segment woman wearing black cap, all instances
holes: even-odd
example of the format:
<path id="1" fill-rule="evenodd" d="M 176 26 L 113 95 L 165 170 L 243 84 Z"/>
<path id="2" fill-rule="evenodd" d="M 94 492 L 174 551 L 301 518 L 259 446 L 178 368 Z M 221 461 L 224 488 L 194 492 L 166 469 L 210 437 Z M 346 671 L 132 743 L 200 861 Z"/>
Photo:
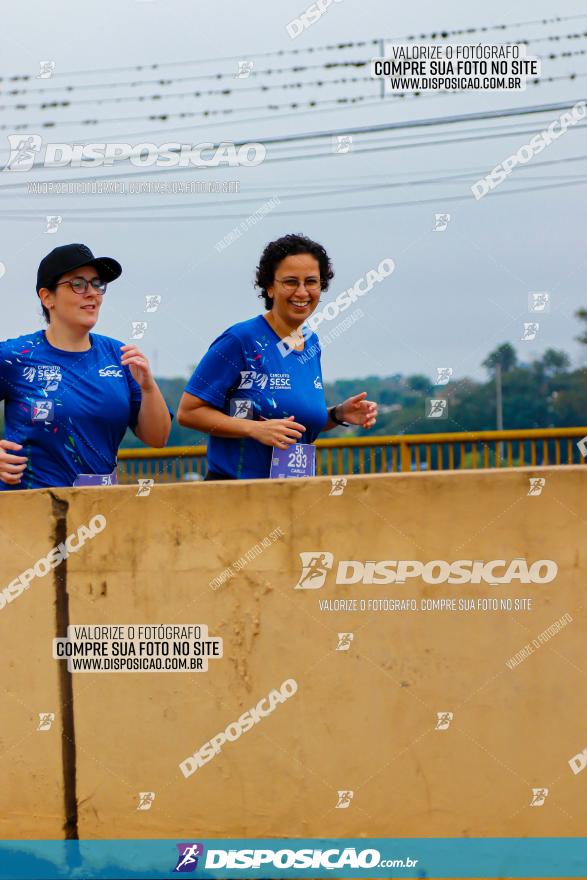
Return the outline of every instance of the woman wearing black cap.
<path id="1" fill-rule="evenodd" d="M 87 245 L 71 244 L 56 248 L 41 261 L 37 277 L 37 291 L 48 328 L 0 343 L 0 399 L 5 401 L 5 439 L 0 440 L 0 490 L 79 485 L 106 485 L 117 481 L 115 473 L 118 448 L 128 426 L 147 445 L 163 447 L 168 439 L 171 421 L 170 412 L 153 377 L 146 357 L 133 345 L 124 345 L 115 339 L 90 332 L 96 324 L 108 283 L 118 278 L 122 271 L 120 264 L 110 257 L 95 258 Z"/>

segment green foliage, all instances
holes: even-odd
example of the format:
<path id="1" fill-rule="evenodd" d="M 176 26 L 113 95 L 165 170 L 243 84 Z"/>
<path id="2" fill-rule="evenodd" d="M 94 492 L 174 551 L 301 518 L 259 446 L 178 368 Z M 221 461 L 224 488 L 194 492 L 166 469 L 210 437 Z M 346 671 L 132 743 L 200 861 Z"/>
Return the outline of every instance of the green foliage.
<path id="1" fill-rule="evenodd" d="M 341 436 L 373 434 L 384 435 L 490 430 L 496 427 L 495 383 L 493 373 L 496 363 L 501 362 L 504 429 L 526 428 L 571 427 L 583 425 L 587 422 L 587 369 L 569 370 L 570 360 L 564 351 L 549 349 L 540 358 L 524 364 L 518 362 L 516 351 L 506 342 L 489 355 L 483 363 L 492 373 L 485 383 L 466 378 L 452 381 L 446 386 L 434 386 L 433 380 L 420 374 L 405 377 L 400 374 L 384 377 L 369 376 L 363 379 L 340 380 L 326 385 L 326 397 L 329 405 L 366 390 L 369 398 L 379 402 L 380 412 L 374 431 L 369 432 L 359 429 L 337 429 L 328 436 Z M 181 427 L 174 418 L 168 445 L 195 445 L 206 443 L 206 437 L 190 429 Z M 157 379 L 167 403 L 176 412 L 187 378 Z M 448 417 L 444 419 L 426 418 L 426 400 L 432 397 L 446 398 L 448 402 Z M 121 446 L 138 447 L 144 445 L 128 430 Z M 3 412 L 0 404 L 0 436 L 4 435 Z"/>

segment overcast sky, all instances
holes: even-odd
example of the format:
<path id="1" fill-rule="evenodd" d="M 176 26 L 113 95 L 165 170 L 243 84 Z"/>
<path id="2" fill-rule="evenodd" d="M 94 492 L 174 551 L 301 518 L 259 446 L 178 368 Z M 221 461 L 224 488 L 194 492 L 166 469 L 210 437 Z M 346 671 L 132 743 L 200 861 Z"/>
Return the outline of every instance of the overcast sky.
<path id="1" fill-rule="evenodd" d="M 43 196 L 25 192 L 27 181 L 71 181 L 80 177 L 111 179 L 130 167 L 0 173 L 0 224 L 0 259 L 6 270 L 0 281 L 1 339 L 43 327 L 34 285 L 38 261 L 57 244 L 85 241 L 97 256 L 114 255 L 125 270 L 107 293 L 97 331 L 127 341 L 133 321 L 148 320 L 146 335 L 140 344 L 160 376 L 185 376 L 223 329 L 262 311 L 251 282 L 261 250 L 268 241 L 288 232 L 302 232 L 324 244 L 332 258 L 336 275 L 325 303 L 388 257 L 395 261 L 396 271 L 359 301 L 364 317 L 323 351 L 325 379 L 422 372 L 432 376 L 438 366 L 452 366 L 455 377 L 485 375 L 480 362 L 496 345 L 509 340 L 524 361 L 551 347 L 566 349 L 576 365 L 583 363 L 574 311 L 585 304 L 585 127 L 575 127 L 481 201 L 474 200 L 469 187 L 561 114 L 552 111 L 539 115 L 379 134 L 354 135 L 351 152 L 336 155 L 330 140 L 267 145 L 267 160 L 257 167 L 176 172 L 133 170 L 139 180 L 237 180 L 241 194 L 62 195 Z M 281 135 L 332 130 L 343 134 L 353 127 L 578 100 L 587 96 L 587 80 L 580 76 L 529 87 L 525 92 L 427 96 L 405 100 L 381 99 L 379 81 L 254 92 L 252 86 L 369 76 L 365 68 L 317 68 L 298 72 L 263 74 L 265 70 L 373 57 L 372 46 L 294 54 L 290 51 L 360 40 L 585 14 L 585 4 L 568 0 L 481 3 L 367 0 L 342 0 L 331 5 L 319 20 L 293 40 L 285 27 L 310 4 L 304 0 L 200 5 L 186 0 L 103 0 L 88 4 L 33 1 L 12 6 L 1 27 L 0 163 L 5 164 L 14 123 L 25 122 L 46 142 L 199 143 L 206 141 L 259 141 Z M 587 38 L 546 41 L 544 36 L 587 32 L 587 15 L 577 20 L 472 34 L 455 42 L 538 40 L 529 50 L 539 55 L 587 49 Z M 528 312 L 528 292 L 549 291 L 552 303 L 533 342 L 521 342 L 523 322 L 537 319 Z M 214 245 L 273 195 L 280 204 L 220 254 Z M 224 88 L 243 93 L 96 104 L 99 98 L 173 93 Z M 543 60 L 543 77 L 587 73 L 587 55 Z M 344 97 L 370 95 L 365 105 L 269 110 L 266 105 Z M 161 124 L 145 119 L 151 114 L 174 114 L 230 107 L 246 108 L 224 118 L 173 118 Z M 253 61 L 257 77 L 236 79 L 237 59 Z M 54 78 L 35 79 L 41 59 L 56 62 Z M 163 297 L 158 312 L 146 315 L 144 298 L 151 293 Z M 446 232 L 434 232 L 435 213 L 451 213 Z M 45 233 L 47 214 L 64 218 L 56 234 Z M 126 72 L 107 69 L 158 63 L 161 69 Z M 46 100 L 80 102 L 65 108 L 40 108 Z M 164 78 L 174 83 L 132 86 L 133 81 Z M 10 96 L 5 91 L 17 88 L 54 91 Z M 414 142 L 451 140 L 468 137 L 466 142 L 416 146 Z M 425 181 L 464 173 L 471 177 L 443 182 Z M 29 81 L 7 83 L 7 77 L 32 73 Z M 376 144 L 395 148 L 358 152 Z M 192 79 L 218 73 L 229 79 Z M 44 119 L 59 123 L 50 129 L 40 127 Z M 494 138 L 475 139 L 493 130 Z"/>

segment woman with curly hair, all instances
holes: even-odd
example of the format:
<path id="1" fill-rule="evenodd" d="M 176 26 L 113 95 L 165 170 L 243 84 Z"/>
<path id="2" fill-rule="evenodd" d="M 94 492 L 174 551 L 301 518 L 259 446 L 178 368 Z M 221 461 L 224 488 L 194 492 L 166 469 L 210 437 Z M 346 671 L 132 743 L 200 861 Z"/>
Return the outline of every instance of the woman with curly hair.
<path id="1" fill-rule="evenodd" d="M 179 405 L 178 420 L 181 425 L 209 434 L 207 480 L 222 479 L 267 478 L 270 474 L 273 449 L 290 450 L 298 444 L 312 444 L 320 433 L 341 425 L 356 425 L 369 429 L 376 423 L 377 407 L 363 392 L 327 409 L 323 387 L 318 336 L 308 330 L 306 322 L 318 306 L 322 292 L 327 290 L 334 275 L 329 256 L 321 245 L 302 235 L 290 234 L 268 244 L 263 251 L 256 273 L 256 283 L 265 306 L 265 313 L 231 326 L 215 340 L 189 380 Z"/>

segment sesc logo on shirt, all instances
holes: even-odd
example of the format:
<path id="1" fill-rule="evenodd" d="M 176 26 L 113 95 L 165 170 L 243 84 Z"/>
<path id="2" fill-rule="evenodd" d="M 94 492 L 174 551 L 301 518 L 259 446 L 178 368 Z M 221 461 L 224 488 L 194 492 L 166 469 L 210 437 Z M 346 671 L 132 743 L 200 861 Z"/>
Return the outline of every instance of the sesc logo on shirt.
<path id="1" fill-rule="evenodd" d="M 270 373 L 270 390 L 291 390 L 291 376 L 287 373 Z"/>
<path id="2" fill-rule="evenodd" d="M 99 369 L 99 374 L 101 378 L 107 377 L 122 378 L 123 374 L 121 366 L 116 364 L 112 364 L 105 367 Z"/>
<path id="3" fill-rule="evenodd" d="M 57 390 L 62 378 L 61 366 L 55 365 L 41 365 L 39 366 L 28 366 L 23 369 L 23 375 L 26 381 L 32 383 L 36 380 L 43 383 L 45 392 Z"/>

